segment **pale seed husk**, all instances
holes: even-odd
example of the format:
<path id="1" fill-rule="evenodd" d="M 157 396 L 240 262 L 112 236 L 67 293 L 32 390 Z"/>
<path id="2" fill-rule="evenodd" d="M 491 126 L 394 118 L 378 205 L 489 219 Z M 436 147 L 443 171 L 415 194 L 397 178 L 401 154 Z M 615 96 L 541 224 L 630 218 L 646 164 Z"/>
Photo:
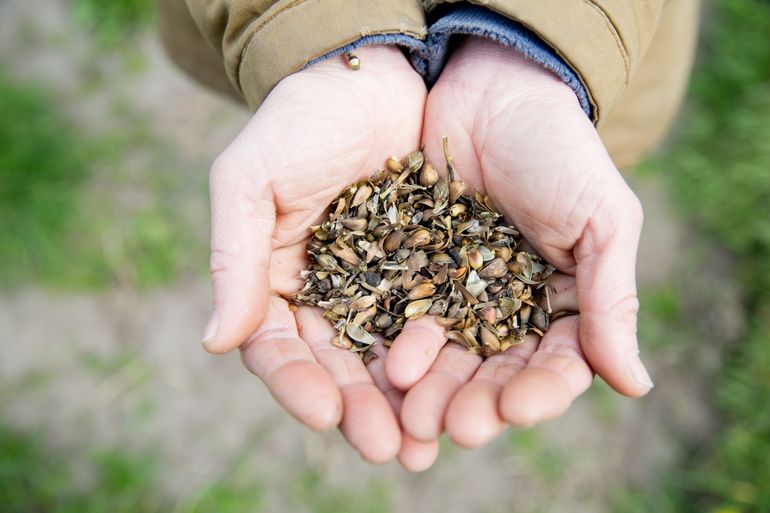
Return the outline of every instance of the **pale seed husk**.
<path id="1" fill-rule="evenodd" d="M 421 317 L 426 314 L 432 305 L 432 301 L 429 299 L 424 299 L 420 300 L 414 301 L 408 304 L 404 312 L 405 317 L 410 320 L 415 320 Z"/>

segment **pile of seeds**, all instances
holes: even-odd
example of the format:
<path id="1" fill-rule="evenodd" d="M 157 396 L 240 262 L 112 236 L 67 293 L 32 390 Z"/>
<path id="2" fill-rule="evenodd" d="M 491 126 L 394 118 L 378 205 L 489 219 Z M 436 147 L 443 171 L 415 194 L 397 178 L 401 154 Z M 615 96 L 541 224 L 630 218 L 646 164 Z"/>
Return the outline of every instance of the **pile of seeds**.
<path id="1" fill-rule="evenodd" d="M 444 147 L 447 164 L 447 178 L 424 159 L 422 152 L 415 151 L 402 161 L 392 158 L 387 160 L 385 170 L 344 190 L 331 206 L 328 219 L 322 225 L 312 227 L 313 236 L 307 246 L 311 266 L 300 274 L 306 285 L 293 297 L 297 303 L 319 306 L 338 331 L 333 344 L 364 355 L 376 341 L 374 334 L 381 334 L 387 344 L 400 333 L 406 321 L 430 314 L 447 330 L 448 339 L 466 346 L 470 352 L 490 356 L 522 342 L 529 330 L 541 335 L 548 328 L 550 313 L 549 288 L 545 281 L 554 269 L 538 256 L 522 249 L 522 236 L 513 226 L 507 225 L 486 196 L 477 192 L 471 196 L 465 183 L 457 179 L 445 138 Z"/>

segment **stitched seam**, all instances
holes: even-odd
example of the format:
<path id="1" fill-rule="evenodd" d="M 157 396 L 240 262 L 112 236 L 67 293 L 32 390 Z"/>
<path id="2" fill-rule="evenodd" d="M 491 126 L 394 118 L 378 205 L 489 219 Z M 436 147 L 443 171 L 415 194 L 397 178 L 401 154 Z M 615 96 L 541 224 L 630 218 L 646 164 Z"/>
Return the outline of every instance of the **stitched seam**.
<path id="1" fill-rule="evenodd" d="M 605 10 L 594 1 L 596 0 L 584 0 L 582 1 L 595 9 L 604 19 L 606 25 L 611 31 L 617 47 L 620 53 L 624 63 L 625 73 L 624 83 L 628 86 L 630 74 L 630 65 L 628 52 L 617 28 Z"/>

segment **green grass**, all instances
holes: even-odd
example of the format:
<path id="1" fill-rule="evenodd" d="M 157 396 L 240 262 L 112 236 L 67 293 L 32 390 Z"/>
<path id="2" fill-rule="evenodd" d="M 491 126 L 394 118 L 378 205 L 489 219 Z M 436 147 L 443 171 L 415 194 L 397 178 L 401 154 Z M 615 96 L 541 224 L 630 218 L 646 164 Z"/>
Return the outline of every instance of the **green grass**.
<path id="1" fill-rule="evenodd" d="M 45 268 L 52 275 L 62 272 L 61 265 L 67 258 L 65 248 L 65 229 L 77 219 L 80 193 L 90 174 L 87 148 L 74 137 L 72 125 L 59 115 L 43 91 L 37 88 L 16 86 L 0 73 L 0 143 L 0 262 L 0 283 L 35 274 L 37 269 Z"/>
<path id="2" fill-rule="evenodd" d="M 311 466 L 300 470 L 293 484 L 291 496 L 294 508 L 315 513 L 387 513 L 393 511 L 389 490 L 384 483 L 372 480 L 360 482 L 354 478 L 344 489 L 330 485 L 322 472 Z"/>
<path id="3" fill-rule="evenodd" d="M 139 452 L 113 447 L 96 450 L 84 455 L 72 450 L 55 449 L 46 444 L 46 432 L 29 433 L 16 430 L 0 422 L 0 510 L 4 513 L 234 513 L 263 511 L 267 496 L 266 480 L 272 478 L 263 461 L 254 459 L 254 447 L 247 442 L 229 469 L 221 473 L 216 480 L 184 496 L 174 497 L 163 491 L 160 481 L 160 467 L 156 452 Z M 322 471 L 312 465 L 301 465 L 289 479 L 290 495 L 278 498 L 279 502 L 289 502 L 290 511 L 314 513 L 387 513 L 393 510 L 390 489 L 380 480 L 353 481 L 348 487 L 330 483 Z"/>
<path id="4" fill-rule="evenodd" d="M 51 93 L 35 85 L 14 83 L 0 72 L 0 184 L 0 287 L 6 288 L 32 282 L 64 289 L 100 288 L 117 284 L 141 287 L 148 287 L 174 279 L 182 268 L 191 266 L 190 255 L 202 248 L 193 235 L 194 230 L 184 222 L 179 199 L 186 189 L 163 142 L 147 127 L 147 121 L 120 110 L 113 115 L 121 119 L 121 127 L 96 136 L 87 135 L 56 108 Z"/>
<path id="5" fill-rule="evenodd" d="M 72 0 L 72 7 L 75 18 L 98 38 L 100 43 L 112 47 L 116 46 L 128 36 L 132 35 L 148 27 L 154 19 L 154 0 Z"/>
<path id="6" fill-rule="evenodd" d="M 770 31 L 770 3 L 760 0 L 720 0 L 713 3 L 703 37 L 703 51 L 691 84 L 690 110 L 674 143 L 666 153 L 646 164 L 646 169 L 664 173 L 671 186 L 671 195 L 683 216 L 691 221 L 714 243 L 732 252 L 735 272 L 746 295 L 748 336 L 725 353 L 722 375 L 713 387 L 714 399 L 725 424 L 712 446 L 697 448 L 679 471 L 666 476 L 657 491 L 623 495 L 618 502 L 618 511 L 759 513 L 770 511 L 770 392 L 770 49 L 766 38 Z M 651 324 L 661 326 L 681 318 L 673 302 L 669 307 L 665 301 L 651 316 Z"/>
<path id="7" fill-rule="evenodd" d="M 86 455 L 54 449 L 46 445 L 44 433 L 26 434 L 0 424 L 0 509 L 5 513 L 232 513 L 247 511 L 257 513 L 261 511 L 264 489 L 252 473 L 243 472 L 242 467 L 235 468 L 207 487 L 197 491 L 193 496 L 175 499 L 162 491 L 158 484 L 159 474 L 157 460 L 147 454 L 137 454 L 114 448 L 99 450 Z"/>

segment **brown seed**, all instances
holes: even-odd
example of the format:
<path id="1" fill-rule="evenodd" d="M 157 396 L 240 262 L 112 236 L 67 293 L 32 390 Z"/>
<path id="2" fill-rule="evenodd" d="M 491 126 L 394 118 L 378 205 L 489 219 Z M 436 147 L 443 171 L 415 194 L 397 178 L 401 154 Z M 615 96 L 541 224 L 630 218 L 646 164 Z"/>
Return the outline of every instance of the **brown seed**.
<path id="1" fill-rule="evenodd" d="M 468 338 L 464 332 L 458 331 L 449 331 L 447 334 L 447 339 L 460 344 L 470 349 L 478 345 L 474 338 Z"/>
<path id="2" fill-rule="evenodd" d="M 361 264 L 361 260 L 356 254 L 354 250 L 338 239 L 330 248 L 333 254 L 342 260 L 354 266 L 358 266 Z"/>
<path id="3" fill-rule="evenodd" d="M 396 173 L 401 173 L 404 169 L 403 164 L 394 156 L 389 157 L 386 162 L 386 166 L 389 171 Z"/>
<path id="4" fill-rule="evenodd" d="M 467 185 L 463 181 L 455 180 L 449 183 L 449 203 L 455 203 L 458 198 L 465 193 L 467 189 Z"/>
<path id="5" fill-rule="evenodd" d="M 356 314 L 351 322 L 363 326 L 367 324 L 367 322 L 375 316 L 377 312 L 376 306 L 371 306 L 371 307 L 361 311 Z M 371 328 L 368 325 L 367 328 Z"/>
<path id="6" fill-rule="evenodd" d="M 467 212 L 467 207 L 463 204 L 459 203 L 455 203 L 448 209 L 448 213 L 453 217 L 456 217 L 463 213 Z"/>
<path id="7" fill-rule="evenodd" d="M 383 245 L 383 249 L 388 253 L 392 253 L 396 251 L 400 248 L 404 238 L 405 234 L 400 230 L 393 230 L 385 239 Z"/>
<path id="8" fill-rule="evenodd" d="M 478 248 L 475 247 L 468 250 L 467 254 L 469 265 L 475 270 L 480 269 L 483 265 L 483 258 L 481 252 Z"/>
<path id="9" fill-rule="evenodd" d="M 486 327 L 482 325 L 480 328 L 480 336 L 482 344 L 490 348 L 494 352 L 498 352 L 500 349 L 500 341 L 497 337 L 491 330 Z"/>
<path id="10" fill-rule="evenodd" d="M 542 331 L 546 330 L 548 326 L 547 316 L 543 310 L 537 306 L 532 307 L 532 312 L 529 319 L 530 324 L 534 327 Z"/>
<path id="11" fill-rule="evenodd" d="M 496 257 L 500 258 L 507 262 L 511 259 L 512 255 L 512 250 L 508 247 L 500 247 L 494 249 L 494 253 Z"/>
<path id="12" fill-rule="evenodd" d="M 485 321 L 492 324 L 496 321 L 497 315 L 494 307 L 486 307 L 481 310 L 479 316 Z"/>
<path id="13" fill-rule="evenodd" d="M 508 271 L 505 261 L 501 258 L 493 258 L 479 273 L 480 277 L 489 279 L 492 278 L 502 278 Z"/>
<path id="14" fill-rule="evenodd" d="M 349 305 L 349 309 L 356 311 L 364 310 L 371 307 L 376 303 L 377 297 L 373 295 L 365 295 L 367 296 L 362 296 L 353 301 Z"/>
<path id="15" fill-rule="evenodd" d="M 365 202 L 371 195 L 373 191 L 372 187 L 366 183 L 365 183 L 359 187 L 355 194 L 351 204 L 352 207 L 357 207 Z"/>
<path id="16" fill-rule="evenodd" d="M 364 218 L 348 218 L 342 220 L 343 226 L 351 230 L 356 231 L 362 231 L 368 227 L 368 221 Z"/>
<path id="17" fill-rule="evenodd" d="M 431 256 L 431 262 L 444 265 L 455 263 L 452 257 L 445 253 L 436 253 Z"/>
<path id="18" fill-rule="evenodd" d="M 432 296 L 436 291 L 436 287 L 433 283 L 425 282 L 418 285 L 411 289 L 406 297 L 410 300 L 414 300 L 426 298 Z"/>
<path id="19" fill-rule="evenodd" d="M 414 248 L 426 245 L 431 242 L 431 233 L 424 229 L 418 229 L 409 236 L 406 240 L 403 245 L 406 248 Z"/>
<path id="20" fill-rule="evenodd" d="M 423 167 L 420 176 L 420 184 L 424 187 L 428 187 L 433 186 L 437 182 L 439 177 L 438 173 L 434 167 L 430 163 L 426 163 Z"/>
<path id="21" fill-rule="evenodd" d="M 324 309 L 323 315 L 339 332 L 333 344 L 359 354 L 365 362 L 376 354 L 369 349 L 382 335 L 385 346 L 402 331 L 405 321 L 427 314 L 433 315 L 439 325 L 452 330 L 449 338 L 467 347 L 469 353 L 490 356 L 522 342 L 527 333 L 543 334 L 553 316 L 548 310 L 548 287 L 543 284 L 554 269 L 537 256 L 515 228 L 504 224 L 503 218 L 486 195 L 471 191 L 457 176 L 444 140 L 447 175 L 439 174 L 419 150 L 399 161 L 396 157 L 386 160 L 384 171 L 348 187 L 332 202 L 328 218 L 311 229 L 311 239 L 306 244 L 311 266 L 299 275 L 305 283 L 294 298 L 296 303 L 316 305 Z"/>

